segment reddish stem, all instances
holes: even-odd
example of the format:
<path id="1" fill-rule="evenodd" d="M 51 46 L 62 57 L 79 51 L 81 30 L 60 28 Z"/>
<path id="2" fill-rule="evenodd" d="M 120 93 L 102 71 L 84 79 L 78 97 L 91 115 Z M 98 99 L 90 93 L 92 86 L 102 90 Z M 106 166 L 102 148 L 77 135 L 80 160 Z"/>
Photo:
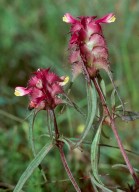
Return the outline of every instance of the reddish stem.
<path id="1" fill-rule="evenodd" d="M 65 169 L 69 178 L 72 183 L 74 187 L 77 192 L 81 192 L 81 191 L 72 174 L 69 167 L 67 162 L 65 156 L 63 149 L 64 143 L 62 141 L 58 140 L 60 135 L 58 128 L 58 127 L 55 114 L 53 109 L 52 111 L 54 123 L 55 135 L 56 144 L 59 150 L 62 162 Z"/>
<path id="2" fill-rule="evenodd" d="M 60 141 L 57 146 L 58 146 L 60 153 L 61 159 L 64 167 L 66 171 L 68 176 L 74 187 L 77 192 L 81 192 L 81 191 L 72 174 L 69 167 L 67 162 L 65 156 L 63 149 L 63 147 L 64 143 Z"/>
<path id="3" fill-rule="evenodd" d="M 115 136 L 119 147 L 123 157 L 129 170 L 129 171 L 133 178 L 137 186 L 139 186 L 139 180 L 135 173 L 135 172 L 128 158 L 124 148 L 121 140 L 118 134 L 117 128 L 116 128 L 113 116 L 112 116 L 108 107 L 106 103 L 105 98 L 101 89 L 98 83 L 96 78 L 93 79 L 94 84 L 99 96 L 103 106 L 103 108 L 107 116 L 109 116 L 110 120 L 111 127 L 113 132 Z"/>

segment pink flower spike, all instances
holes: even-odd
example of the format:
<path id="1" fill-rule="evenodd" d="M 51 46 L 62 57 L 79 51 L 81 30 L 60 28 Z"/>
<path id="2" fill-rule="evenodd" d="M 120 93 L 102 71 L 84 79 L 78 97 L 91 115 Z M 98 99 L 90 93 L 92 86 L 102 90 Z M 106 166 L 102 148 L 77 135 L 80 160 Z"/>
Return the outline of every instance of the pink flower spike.
<path id="1" fill-rule="evenodd" d="M 69 60 L 72 65 L 73 77 L 74 78 L 79 74 L 82 72 L 86 75 L 86 77 L 90 78 L 94 78 L 98 73 L 101 68 L 107 72 L 109 71 L 109 67 L 108 52 L 107 45 L 104 37 L 102 28 L 101 24 L 104 23 L 110 23 L 115 21 L 115 15 L 112 13 L 110 13 L 97 20 L 95 16 L 83 16 L 77 17 L 77 20 L 73 18 L 70 14 L 65 14 L 66 22 L 67 22 L 71 23 L 71 27 L 70 32 L 71 37 L 69 43 L 69 50 L 70 54 L 69 56 Z"/>
<path id="2" fill-rule="evenodd" d="M 27 88 L 23 87 L 16 87 L 15 91 L 15 95 L 17 96 L 21 96 L 28 95 L 29 97 L 29 108 L 30 110 L 33 109 L 43 110 L 54 109 L 58 104 L 57 100 L 58 98 L 59 104 L 63 102 L 61 98 L 59 101 L 59 95 L 64 94 L 63 86 L 68 82 L 69 78 L 69 77 L 64 76 L 60 77 L 54 73 L 49 71 L 51 70 L 48 68 L 46 69 L 40 69 L 33 73 L 33 76 L 29 79 Z"/>
<path id="3" fill-rule="evenodd" d="M 23 87 L 16 87 L 15 90 L 14 94 L 17 96 L 23 96 L 28 94 L 32 91 L 31 90 Z"/>
<path id="4" fill-rule="evenodd" d="M 63 21 L 67 23 L 72 23 L 73 24 L 77 22 L 79 20 L 77 20 L 68 13 L 66 13 L 63 18 Z"/>
<path id="5" fill-rule="evenodd" d="M 115 15 L 113 13 L 109 13 L 111 14 L 108 14 L 101 18 L 95 21 L 96 24 L 101 23 L 110 23 L 115 21 L 116 19 Z"/>

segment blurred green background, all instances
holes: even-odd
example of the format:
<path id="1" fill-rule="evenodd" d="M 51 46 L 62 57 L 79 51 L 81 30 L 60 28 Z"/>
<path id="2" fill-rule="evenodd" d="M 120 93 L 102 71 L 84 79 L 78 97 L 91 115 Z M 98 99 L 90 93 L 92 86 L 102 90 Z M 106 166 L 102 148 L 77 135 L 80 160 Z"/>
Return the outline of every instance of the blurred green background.
<path id="1" fill-rule="evenodd" d="M 139 0 L 58 0 L 1 0 L 0 3 L 0 94 L 0 185 L 0 191 L 12 191 L 12 187 L 16 184 L 21 174 L 25 169 L 33 157 L 31 151 L 29 144 L 28 131 L 29 124 L 26 118 L 29 114 L 27 108 L 28 98 L 18 98 L 14 96 L 14 88 L 17 86 L 25 86 L 30 75 L 34 71 L 39 68 L 49 67 L 60 75 L 71 75 L 71 69 L 68 60 L 68 50 L 67 50 L 69 35 L 68 37 L 69 26 L 62 21 L 63 16 L 67 11 L 75 16 L 84 15 L 96 15 L 100 17 L 110 12 L 114 12 L 116 16 L 116 22 L 108 25 L 104 23 L 104 32 L 109 49 L 110 60 L 114 78 L 121 96 L 127 104 L 127 108 L 135 111 L 139 111 L 138 87 L 139 77 L 139 27 L 138 23 L 139 17 Z M 64 191 L 72 192 L 74 189 L 69 181 L 62 181 L 68 178 L 63 169 L 58 152 L 55 148 L 42 163 L 48 179 L 48 183 L 43 186 L 43 180 L 38 169 L 36 170 L 24 187 L 24 191 L 33 192 L 55 191 L 59 192 Z M 117 163 L 124 163 L 118 150 L 111 148 L 102 147 L 101 152 L 101 162 L 100 167 L 103 174 L 104 182 L 109 185 L 119 185 L 126 186 L 127 183 L 132 184 L 132 180 L 127 171 L 116 169 L 112 169 L 111 165 Z M 68 161 L 74 176 L 81 187 L 82 191 L 93 191 L 89 179 L 85 179 L 91 169 L 90 160 L 90 145 L 83 146 L 83 153 L 78 150 L 69 153 L 66 147 L 65 150 Z M 76 137 L 80 135 L 84 121 L 78 113 L 73 109 L 67 109 L 62 115 L 58 115 L 58 122 L 61 132 L 68 137 Z M 138 131 L 139 121 L 128 123 L 118 122 L 120 135 L 126 148 L 139 153 Z M 41 112 L 37 117 L 34 130 L 36 147 L 40 149 L 48 139 L 47 137 L 40 137 L 45 133 L 47 126 L 47 121 L 45 112 Z M 79 106 L 84 108 L 86 104 L 84 79 L 80 76 L 74 83 L 70 96 Z M 111 139 L 102 139 L 104 143 L 116 145 L 112 132 L 106 127 L 106 132 Z M 132 164 L 139 169 L 138 162 L 139 156 L 129 154 Z M 108 97 L 113 89 L 106 74 L 104 78 L 107 83 Z"/>

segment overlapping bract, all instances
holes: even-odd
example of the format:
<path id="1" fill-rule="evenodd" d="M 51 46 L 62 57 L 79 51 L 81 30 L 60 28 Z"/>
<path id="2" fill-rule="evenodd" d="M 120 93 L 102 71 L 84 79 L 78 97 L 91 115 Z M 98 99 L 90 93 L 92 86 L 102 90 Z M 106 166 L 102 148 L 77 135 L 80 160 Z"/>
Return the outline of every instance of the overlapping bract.
<path id="1" fill-rule="evenodd" d="M 57 105 L 62 103 L 63 102 L 61 98 L 57 95 L 61 94 L 65 94 L 64 93 L 62 86 L 66 84 L 68 80 L 68 77 L 63 77 L 65 76 L 60 77 L 55 74 L 56 73 L 50 72 L 50 69 L 38 69 L 37 72 L 34 72 L 34 75 L 30 78 L 28 82 L 28 86 L 26 88 L 24 87 L 16 87 L 15 90 L 15 95 L 17 96 L 21 96 L 28 95 L 30 99 L 29 108 L 29 109 L 33 109 L 36 108 L 40 110 L 43 109 L 54 109 Z"/>
<path id="2" fill-rule="evenodd" d="M 90 16 L 74 18 L 73 16 L 68 13 L 66 13 L 63 18 L 63 21 L 71 24 L 71 28 L 70 33 L 71 31 L 71 36 L 69 44 L 70 56 L 70 61 L 73 65 L 73 73 L 74 77 L 77 76 L 82 70 L 85 74 L 89 74 L 89 77 L 92 78 L 96 76 L 99 69 L 103 69 L 107 71 L 109 70 L 108 53 L 107 46 L 103 35 L 102 28 L 100 24 L 103 23 L 110 23 L 115 21 L 115 15 L 111 13 L 99 19 L 96 19 L 96 16 Z"/>

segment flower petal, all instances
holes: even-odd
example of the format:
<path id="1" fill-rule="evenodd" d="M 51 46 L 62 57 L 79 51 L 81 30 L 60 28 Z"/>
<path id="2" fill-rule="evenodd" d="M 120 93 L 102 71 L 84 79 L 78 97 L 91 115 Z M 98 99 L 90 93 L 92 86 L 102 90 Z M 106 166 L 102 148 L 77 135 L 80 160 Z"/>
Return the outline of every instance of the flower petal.
<path id="1" fill-rule="evenodd" d="M 68 13 L 66 13 L 63 17 L 63 21 L 67 23 L 76 23 L 78 21 L 73 17 L 71 17 L 73 16 Z"/>
<path id="2" fill-rule="evenodd" d="M 22 87 L 16 87 L 15 90 L 14 94 L 17 96 L 23 96 L 28 94 L 32 91 L 30 89 Z"/>
<path id="3" fill-rule="evenodd" d="M 115 15 L 113 13 L 109 13 L 111 14 L 108 14 L 101 18 L 95 21 L 96 25 L 98 23 L 110 23 L 115 21 L 116 19 Z"/>
<path id="4" fill-rule="evenodd" d="M 66 85 L 69 81 L 69 76 L 63 76 L 61 78 L 63 81 L 64 82 L 60 82 L 59 85 L 62 86 Z"/>

